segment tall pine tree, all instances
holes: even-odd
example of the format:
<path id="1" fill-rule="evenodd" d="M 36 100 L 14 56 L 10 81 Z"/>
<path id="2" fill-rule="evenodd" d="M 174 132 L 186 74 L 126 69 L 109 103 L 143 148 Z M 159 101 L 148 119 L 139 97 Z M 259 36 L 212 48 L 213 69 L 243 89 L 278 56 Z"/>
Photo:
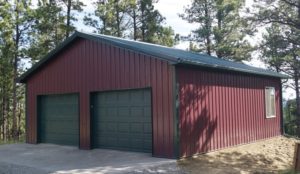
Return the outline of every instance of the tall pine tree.
<path id="1" fill-rule="evenodd" d="M 24 55 L 27 48 L 28 42 L 28 33 L 30 32 L 33 20 L 32 11 L 30 1 L 20 0 L 16 0 L 14 1 L 8 1 L 2 2 L 1 6 L 3 7 L 0 12 L 2 20 L 0 20 L 1 34 L 3 39 L 1 42 L 3 43 L 2 47 L 1 56 L 2 61 L 4 64 L 9 62 L 10 63 L 5 65 L 8 67 L 2 67 L 2 72 L 8 73 L 4 76 L 9 79 L 10 83 L 4 84 L 1 86 L 4 93 L 4 97 L 2 101 L 2 113 L 5 117 L 4 119 L 6 126 L 6 137 L 9 133 L 14 140 L 18 139 L 20 134 L 18 126 L 18 116 L 20 111 L 18 109 L 19 101 L 19 93 L 21 87 L 17 83 L 17 78 L 19 74 L 21 62 L 20 61 Z M 11 127 L 9 127 L 9 116 L 11 116 Z"/>
<path id="2" fill-rule="evenodd" d="M 129 23 L 126 21 L 128 21 L 127 16 L 129 8 L 132 6 L 133 1 L 131 0 L 99 0 L 94 4 L 96 8 L 96 9 L 93 14 L 89 14 L 84 18 L 85 24 L 91 26 L 96 29 L 96 32 L 102 34 L 110 35 L 120 37 L 124 37 L 125 31 L 127 30 Z"/>
<path id="3" fill-rule="evenodd" d="M 296 98 L 297 123 L 298 129 L 298 137 L 300 134 L 300 88 L 299 84 L 300 72 L 300 8 L 300 0 L 283 0 L 279 1 L 273 0 L 263 0 L 254 4 L 254 9 L 259 12 L 252 14 L 252 19 L 256 24 L 265 25 L 271 25 L 267 30 L 267 34 L 264 35 L 264 40 L 261 45 L 263 49 L 262 52 L 265 60 L 271 68 L 275 68 L 277 71 L 285 73 L 291 76 L 293 80 L 293 82 L 289 84 L 289 87 L 295 90 Z"/>
<path id="4" fill-rule="evenodd" d="M 251 59 L 252 48 L 248 41 L 244 38 L 248 35 L 246 34 L 251 34 L 250 25 L 247 21 L 240 16 L 240 12 L 244 4 L 244 1 L 236 0 L 231 1 L 221 0 L 193 0 L 192 4 L 185 8 L 185 13 L 179 16 L 188 22 L 193 23 L 200 25 L 200 27 L 193 31 L 194 35 L 193 41 L 199 42 L 199 50 L 206 51 L 207 54 L 211 55 L 215 55 L 220 58 L 229 59 L 238 61 Z"/>
<path id="5" fill-rule="evenodd" d="M 96 8 L 95 12 L 86 16 L 84 20 L 86 25 L 88 25 L 96 29 L 95 32 L 102 34 L 110 35 L 120 37 L 132 36 L 134 40 L 170 46 L 174 46 L 174 32 L 172 28 L 163 26 L 164 18 L 158 11 L 154 9 L 153 0 L 98 0 L 95 4 Z"/>

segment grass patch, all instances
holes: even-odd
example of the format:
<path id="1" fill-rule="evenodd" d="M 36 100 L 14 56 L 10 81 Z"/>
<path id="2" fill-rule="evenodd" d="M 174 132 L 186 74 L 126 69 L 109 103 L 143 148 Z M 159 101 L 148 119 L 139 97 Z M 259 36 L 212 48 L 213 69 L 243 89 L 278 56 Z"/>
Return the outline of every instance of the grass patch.
<path id="1" fill-rule="evenodd" d="M 279 173 L 281 174 L 297 174 L 297 172 L 291 169 L 292 170 L 289 170 L 285 171 Z"/>
<path id="2" fill-rule="evenodd" d="M 8 140 L 6 141 L 0 140 L 0 145 L 8 144 L 12 144 L 23 143 L 25 142 L 25 136 L 22 136 L 18 139 L 20 140 L 14 141 L 16 140 Z"/>

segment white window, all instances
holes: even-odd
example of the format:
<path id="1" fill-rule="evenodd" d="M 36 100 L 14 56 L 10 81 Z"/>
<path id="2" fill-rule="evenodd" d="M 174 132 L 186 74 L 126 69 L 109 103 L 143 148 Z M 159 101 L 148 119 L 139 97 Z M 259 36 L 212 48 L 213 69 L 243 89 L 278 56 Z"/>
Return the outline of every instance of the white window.
<path id="1" fill-rule="evenodd" d="M 276 113 L 275 109 L 276 111 L 275 102 L 275 88 L 273 87 L 266 87 L 265 90 L 265 104 L 266 114 L 266 118 L 271 118 L 276 117 Z"/>

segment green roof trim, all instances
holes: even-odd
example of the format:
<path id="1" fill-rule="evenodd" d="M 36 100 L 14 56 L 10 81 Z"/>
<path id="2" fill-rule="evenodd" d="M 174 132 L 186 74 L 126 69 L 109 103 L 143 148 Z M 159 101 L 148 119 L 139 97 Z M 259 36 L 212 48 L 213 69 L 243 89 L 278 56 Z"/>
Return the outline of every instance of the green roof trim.
<path id="1" fill-rule="evenodd" d="M 27 71 L 18 78 L 18 82 L 24 83 L 25 81 L 43 65 L 44 65 L 67 46 L 73 42 L 76 38 L 82 38 L 99 42 L 105 42 L 115 46 L 139 52 L 145 54 L 150 55 L 169 62 L 172 64 L 181 64 L 194 65 L 198 66 L 211 68 L 216 69 L 221 69 L 231 71 L 240 72 L 265 76 L 281 78 L 289 78 L 289 76 L 272 71 L 254 67 L 241 63 L 222 59 L 204 54 L 196 53 L 178 49 L 147 43 L 143 42 L 135 41 L 109 36 L 91 33 L 87 33 L 81 32 L 76 31 L 73 35 L 68 38 L 37 63 L 35 64 Z"/>

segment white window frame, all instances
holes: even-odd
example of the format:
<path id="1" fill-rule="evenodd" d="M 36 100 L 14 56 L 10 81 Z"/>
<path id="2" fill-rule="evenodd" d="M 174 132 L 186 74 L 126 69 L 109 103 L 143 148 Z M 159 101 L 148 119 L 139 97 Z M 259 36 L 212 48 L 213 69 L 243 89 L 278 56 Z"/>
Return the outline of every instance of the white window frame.
<path id="1" fill-rule="evenodd" d="M 266 118 L 275 118 L 276 116 L 276 92 L 275 87 L 270 86 L 266 86 L 265 89 L 264 93 L 265 95 L 265 114 Z M 271 90 L 269 89 L 273 90 L 274 94 L 274 104 L 273 102 L 274 106 L 274 115 L 266 115 L 268 114 L 267 111 L 267 106 L 268 108 L 267 103 L 267 97 L 269 97 L 271 96 L 267 96 L 267 95 L 266 91 L 269 90 Z M 270 101 L 270 105 L 272 102 L 273 101 Z M 270 107 L 272 108 L 271 105 Z"/>

